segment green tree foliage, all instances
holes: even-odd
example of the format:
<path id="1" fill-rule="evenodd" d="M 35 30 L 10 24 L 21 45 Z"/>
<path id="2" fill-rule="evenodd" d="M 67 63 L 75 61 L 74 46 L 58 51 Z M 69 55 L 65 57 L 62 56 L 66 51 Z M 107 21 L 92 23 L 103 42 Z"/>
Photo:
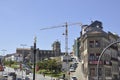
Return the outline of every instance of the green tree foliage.
<path id="1" fill-rule="evenodd" d="M 41 69 L 45 69 L 51 71 L 55 70 L 53 71 L 57 72 L 55 71 L 60 71 L 61 69 L 61 64 L 54 59 L 49 59 L 51 60 L 44 60 L 37 63 L 37 64 L 40 70 Z"/>
<path id="2" fill-rule="evenodd" d="M 10 60 L 11 61 L 4 61 L 5 66 L 6 65 L 10 65 L 15 63 L 14 62 Z"/>

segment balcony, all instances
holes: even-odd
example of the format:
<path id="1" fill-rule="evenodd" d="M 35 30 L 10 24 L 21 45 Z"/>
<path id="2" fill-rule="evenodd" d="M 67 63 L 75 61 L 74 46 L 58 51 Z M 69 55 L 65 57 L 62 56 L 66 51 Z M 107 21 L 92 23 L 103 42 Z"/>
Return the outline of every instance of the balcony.
<path id="1" fill-rule="evenodd" d="M 97 65 L 98 63 L 98 61 L 89 61 L 89 64 L 93 65 Z M 103 64 L 103 62 L 101 61 L 99 61 L 99 64 Z"/>
<path id="2" fill-rule="evenodd" d="M 112 64 L 112 62 L 110 61 L 104 61 L 104 65 L 111 66 Z"/>
<path id="3" fill-rule="evenodd" d="M 111 60 L 114 61 L 118 61 L 118 58 L 111 57 Z"/>

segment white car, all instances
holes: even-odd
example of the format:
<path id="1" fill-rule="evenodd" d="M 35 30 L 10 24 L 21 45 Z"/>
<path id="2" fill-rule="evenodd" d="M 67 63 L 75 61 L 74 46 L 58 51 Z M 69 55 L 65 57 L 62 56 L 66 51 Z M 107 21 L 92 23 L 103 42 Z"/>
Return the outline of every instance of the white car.
<path id="1" fill-rule="evenodd" d="M 74 67 L 70 67 L 69 71 L 71 72 L 75 72 L 75 68 Z"/>
<path id="2" fill-rule="evenodd" d="M 3 73 L 3 75 L 1 76 L 8 77 L 8 74 L 7 73 Z"/>

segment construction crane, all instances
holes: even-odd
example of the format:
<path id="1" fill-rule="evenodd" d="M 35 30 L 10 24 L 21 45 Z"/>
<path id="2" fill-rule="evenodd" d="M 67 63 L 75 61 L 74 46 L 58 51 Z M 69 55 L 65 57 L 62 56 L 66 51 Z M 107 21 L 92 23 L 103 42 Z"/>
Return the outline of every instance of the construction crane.
<path id="1" fill-rule="evenodd" d="M 68 26 L 78 25 L 81 26 L 83 25 L 79 22 L 77 23 L 73 23 L 69 24 L 67 22 L 63 25 L 55 26 L 43 28 L 39 30 L 44 30 L 56 28 L 65 27 L 65 33 L 62 34 L 65 35 L 65 55 L 68 55 Z"/>
<path id="2" fill-rule="evenodd" d="M 83 25 L 80 23 L 74 23 L 68 24 L 67 21 L 64 25 L 56 26 L 48 27 L 40 29 L 40 30 L 44 30 L 56 28 L 65 27 L 65 33 L 62 34 L 65 35 L 65 53 L 64 57 L 66 60 L 66 64 L 67 68 L 66 66 L 66 71 L 68 71 L 67 75 L 68 74 L 69 75 L 69 79 L 70 79 L 69 70 L 69 63 L 68 59 L 69 61 L 68 48 L 68 26 L 78 25 L 81 26 Z"/>

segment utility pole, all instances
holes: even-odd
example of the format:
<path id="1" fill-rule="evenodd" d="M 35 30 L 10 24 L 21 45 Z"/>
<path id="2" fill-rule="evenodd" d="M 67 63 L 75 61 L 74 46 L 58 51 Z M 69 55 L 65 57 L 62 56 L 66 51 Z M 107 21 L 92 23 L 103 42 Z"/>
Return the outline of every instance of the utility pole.
<path id="1" fill-rule="evenodd" d="M 33 75 L 33 80 L 35 80 L 35 73 L 36 61 L 36 36 L 34 39 L 34 54 L 33 52 L 34 56 L 34 62 Z"/>

